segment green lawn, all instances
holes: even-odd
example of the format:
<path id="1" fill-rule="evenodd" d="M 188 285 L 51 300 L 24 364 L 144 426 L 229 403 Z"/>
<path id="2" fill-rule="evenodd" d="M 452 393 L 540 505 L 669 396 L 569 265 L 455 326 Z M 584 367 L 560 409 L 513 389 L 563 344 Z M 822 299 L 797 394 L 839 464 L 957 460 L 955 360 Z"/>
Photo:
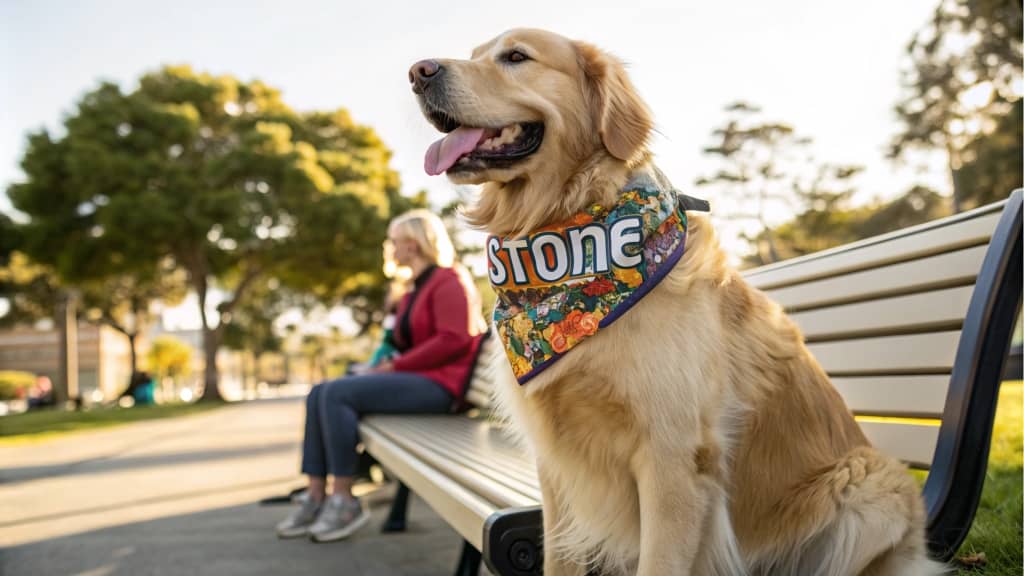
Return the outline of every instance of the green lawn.
<path id="1" fill-rule="evenodd" d="M 206 411 L 224 405 L 219 403 L 175 403 L 163 405 L 141 406 L 129 408 L 98 408 L 77 412 L 49 410 L 36 411 L 0 417 L 0 445 L 35 441 L 70 432 L 100 428 L 138 421 L 178 416 Z"/>
<path id="2" fill-rule="evenodd" d="M 986 480 L 978 512 L 969 535 L 957 556 L 963 558 L 982 552 L 987 560 L 985 567 L 975 569 L 962 569 L 957 573 L 961 575 L 1010 576 L 1021 576 L 1024 559 L 1022 552 L 1022 540 L 1024 536 L 1022 529 L 1022 464 L 1024 449 L 1024 383 L 1017 382 L 1002 384 L 998 406 Z"/>

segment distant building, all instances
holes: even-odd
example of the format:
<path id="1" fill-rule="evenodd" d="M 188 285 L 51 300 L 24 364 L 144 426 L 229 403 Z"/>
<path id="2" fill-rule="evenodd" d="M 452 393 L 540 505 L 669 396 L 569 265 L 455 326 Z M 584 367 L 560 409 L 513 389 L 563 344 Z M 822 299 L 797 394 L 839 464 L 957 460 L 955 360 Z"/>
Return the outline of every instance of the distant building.
<path id="1" fill-rule="evenodd" d="M 78 369 L 79 396 L 86 399 L 113 399 L 128 385 L 131 369 L 130 352 L 127 339 L 124 335 L 109 327 L 80 323 L 78 330 Z M 55 384 L 61 381 L 60 358 L 61 336 L 59 330 L 37 330 L 29 328 L 0 331 L 0 370 L 12 370 L 28 372 L 49 377 Z"/>
<path id="2" fill-rule="evenodd" d="M 131 358 L 128 340 L 123 334 L 107 326 L 98 326 L 79 321 L 78 330 L 78 395 L 87 401 L 98 402 L 114 400 L 128 385 L 131 372 Z M 41 330 L 27 327 L 0 331 L 0 370 L 22 371 L 47 376 L 57 385 L 61 382 L 60 357 L 61 336 L 59 330 Z M 139 362 L 143 367 L 150 342 L 158 336 L 170 336 L 182 341 L 192 349 L 192 374 L 176 382 L 175 389 L 188 388 L 195 390 L 202 388 L 205 364 L 201 330 L 166 330 L 158 324 L 144 336 L 139 337 L 137 344 Z M 241 395 L 243 388 L 243 355 L 222 347 L 218 355 L 218 366 L 220 370 L 220 390 L 230 396 Z"/>

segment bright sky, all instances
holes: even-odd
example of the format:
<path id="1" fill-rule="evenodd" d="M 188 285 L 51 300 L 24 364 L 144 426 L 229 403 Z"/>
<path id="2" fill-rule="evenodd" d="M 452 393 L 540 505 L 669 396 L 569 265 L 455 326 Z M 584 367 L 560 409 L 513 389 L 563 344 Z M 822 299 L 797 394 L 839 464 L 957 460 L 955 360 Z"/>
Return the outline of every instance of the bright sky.
<path id="1" fill-rule="evenodd" d="M 424 151 L 439 136 L 420 115 L 407 81 L 407 68 L 424 57 L 468 57 L 472 47 L 509 28 L 523 26 L 546 28 L 602 46 L 627 62 L 636 85 L 654 112 L 659 133 L 653 145 L 660 166 L 679 188 L 692 191 L 694 179 L 714 167 L 700 153 L 710 142 L 710 131 L 723 121 L 722 106 L 740 98 L 761 105 L 767 118 L 785 121 L 814 140 L 818 159 L 866 166 L 859 198 L 892 197 L 919 180 L 944 191 L 948 188 L 941 164 L 921 175 L 886 161 L 883 148 L 897 128 L 892 109 L 900 94 L 899 80 L 905 45 L 931 14 L 938 0 L 839 2 L 792 0 L 733 2 L 599 1 L 437 2 L 376 0 L 372 2 L 201 0 L 165 2 L 126 0 L 4 0 L 0 10 L 0 188 L 23 177 L 18 165 L 27 132 L 44 126 L 54 129 L 80 96 L 106 78 L 131 89 L 139 75 L 166 63 L 187 63 L 199 70 L 263 81 L 282 90 L 287 103 L 298 110 L 348 108 L 356 121 L 373 126 L 392 150 L 406 193 L 425 188 L 438 205 L 453 198 L 456 190 L 444 177 L 426 177 L 422 168 Z M 0 194 L 0 211 L 11 206 Z"/>

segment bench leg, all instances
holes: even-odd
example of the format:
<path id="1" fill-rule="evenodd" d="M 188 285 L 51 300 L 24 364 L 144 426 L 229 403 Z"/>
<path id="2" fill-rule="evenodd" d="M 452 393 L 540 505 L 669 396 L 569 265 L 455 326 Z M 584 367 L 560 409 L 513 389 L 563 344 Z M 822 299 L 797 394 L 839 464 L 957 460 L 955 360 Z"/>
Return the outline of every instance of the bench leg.
<path id="1" fill-rule="evenodd" d="M 482 558 L 480 552 L 467 541 L 464 541 L 460 560 L 455 572 L 455 576 L 478 576 Z"/>
<path id="2" fill-rule="evenodd" d="M 399 483 L 398 489 L 393 502 L 389 515 L 382 528 L 382 532 L 397 532 L 404 531 L 406 527 L 406 519 L 408 506 L 409 490 L 407 486 L 403 483 Z"/>

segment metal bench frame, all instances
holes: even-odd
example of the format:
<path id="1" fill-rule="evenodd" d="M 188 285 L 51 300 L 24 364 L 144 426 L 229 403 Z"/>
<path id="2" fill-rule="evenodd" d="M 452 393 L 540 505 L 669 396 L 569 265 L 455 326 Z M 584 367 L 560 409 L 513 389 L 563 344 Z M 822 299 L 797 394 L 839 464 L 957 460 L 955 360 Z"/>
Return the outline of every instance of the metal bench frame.
<path id="1" fill-rule="evenodd" d="M 1016 321 L 1021 307 L 1022 279 L 1022 190 L 1017 190 L 1009 197 L 991 241 L 980 271 L 964 323 L 951 378 L 935 453 L 923 493 L 928 513 L 927 534 L 930 551 L 934 557 L 944 560 L 951 558 L 968 534 L 981 496 L 987 465 L 997 400 Z"/>

